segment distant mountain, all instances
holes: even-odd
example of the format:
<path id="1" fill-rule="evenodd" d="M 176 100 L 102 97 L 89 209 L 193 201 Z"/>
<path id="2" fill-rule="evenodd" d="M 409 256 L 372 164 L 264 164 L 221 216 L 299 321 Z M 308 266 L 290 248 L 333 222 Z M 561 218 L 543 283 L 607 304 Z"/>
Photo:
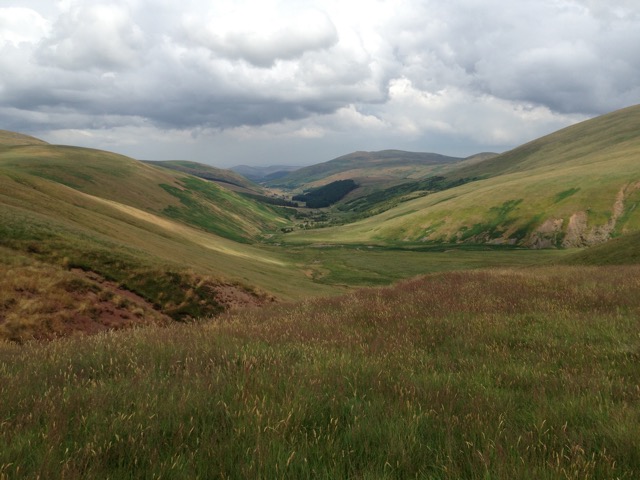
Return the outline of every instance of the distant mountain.
<path id="1" fill-rule="evenodd" d="M 262 167 L 256 166 L 238 165 L 229 169 L 247 178 L 248 179 L 259 183 L 264 181 L 271 180 L 285 176 L 290 172 L 294 171 L 300 168 L 299 166 L 283 165 L 277 165 Z"/>
<path id="2" fill-rule="evenodd" d="M 339 180 L 352 179 L 363 185 L 378 184 L 391 184 L 400 180 L 421 178 L 447 170 L 454 164 L 465 159 L 447 156 L 433 153 L 410 152 L 398 150 L 385 150 L 374 152 L 367 152 L 361 151 L 348 154 L 323 163 L 301 168 L 283 177 L 267 182 L 268 185 L 294 189 L 302 187 L 307 188 L 316 187 Z"/>
<path id="3" fill-rule="evenodd" d="M 533 141 L 506 153 L 476 162 L 463 162 L 443 176 L 448 181 L 471 179 L 476 180 L 404 202 L 379 214 L 344 227 L 292 233 L 291 240 L 334 243 L 386 243 L 411 242 L 508 244 L 531 247 L 571 247 L 600 244 L 612 238 L 640 230 L 640 106 L 634 106 L 580 123 Z"/>

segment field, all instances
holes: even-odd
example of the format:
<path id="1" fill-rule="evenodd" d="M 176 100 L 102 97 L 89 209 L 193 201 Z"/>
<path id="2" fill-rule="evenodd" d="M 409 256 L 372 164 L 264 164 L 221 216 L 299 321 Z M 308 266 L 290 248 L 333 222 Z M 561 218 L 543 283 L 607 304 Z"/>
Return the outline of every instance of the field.
<path id="1" fill-rule="evenodd" d="M 640 351 L 640 266 L 613 267 L 554 267 L 439 273 L 380 289 L 365 289 L 343 296 L 231 313 L 197 324 L 155 327 L 27 345 L 0 344 L 0 445 L 0 478 L 333 478 L 532 479 L 637 478 L 640 473 L 640 409 L 640 371 L 637 367 Z"/>

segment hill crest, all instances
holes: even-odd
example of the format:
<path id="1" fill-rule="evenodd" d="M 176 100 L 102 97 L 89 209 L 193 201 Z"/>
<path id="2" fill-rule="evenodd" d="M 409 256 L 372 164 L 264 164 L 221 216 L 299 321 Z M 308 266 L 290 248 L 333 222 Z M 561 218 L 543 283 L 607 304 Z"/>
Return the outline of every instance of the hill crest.
<path id="1" fill-rule="evenodd" d="M 42 140 L 35 137 L 20 133 L 4 130 L 0 130 L 0 146 L 5 146 L 9 147 L 13 146 L 36 145 L 48 145 L 48 143 Z"/>
<path id="2" fill-rule="evenodd" d="M 325 162 L 301 168 L 292 172 L 286 176 L 267 183 L 268 185 L 295 189 L 302 187 L 317 187 L 338 180 L 352 179 L 364 184 L 371 183 L 385 183 L 410 178 L 421 178 L 465 159 L 449 156 L 427 152 L 413 152 L 398 150 L 383 150 L 381 151 L 359 151 L 350 153 Z"/>

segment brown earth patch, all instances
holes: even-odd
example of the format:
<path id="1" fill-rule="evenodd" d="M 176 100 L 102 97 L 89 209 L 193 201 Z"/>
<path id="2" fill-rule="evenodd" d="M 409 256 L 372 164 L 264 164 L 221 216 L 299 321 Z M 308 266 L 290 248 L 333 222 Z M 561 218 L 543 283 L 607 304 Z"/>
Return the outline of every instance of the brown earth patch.
<path id="1" fill-rule="evenodd" d="M 549 218 L 532 233 L 530 240 L 530 246 L 533 248 L 550 248 L 556 246 L 559 236 L 561 233 L 564 220 L 561 219 Z"/>
<path id="2" fill-rule="evenodd" d="M 153 305 L 137 295 L 101 278 L 95 273 L 78 270 L 69 271 L 48 265 L 34 265 L 15 267 L 0 266 L 4 278 L 0 283 L 3 291 L 0 297 L 0 339 L 22 342 L 31 339 L 51 339 L 78 333 L 95 334 L 100 332 L 153 324 L 158 325 L 167 324 L 170 320 L 168 316 L 154 309 Z"/>
<path id="3" fill-rule="evenodd" d="M 215 295 L 216 301 L 223 306 L 225 310 L 235 309 L 245 307 L 257 307 L 276 302 L 276 298 L 270 295 L 246 290 L 231 284 L 222 284 L 213 288 Z"/>
<path id="4" fill-rule="evenodd" d="M 614 232 L 618 221 L 624 213 L 625 207 L 625 199 L 634 191 L 639 188 L 640 182 L 633 184 L 624 184 L 617 193 L 611 211 L 611 215 L 608 221 L 602 225 L 598 225 L 588 228 L 588 215 L 586 211 L 576 212 L 570 217 L 565 237 L 562 243 L 563 247 L 576 247 L 589 246 L 603 243 L 609 240 Z"/>

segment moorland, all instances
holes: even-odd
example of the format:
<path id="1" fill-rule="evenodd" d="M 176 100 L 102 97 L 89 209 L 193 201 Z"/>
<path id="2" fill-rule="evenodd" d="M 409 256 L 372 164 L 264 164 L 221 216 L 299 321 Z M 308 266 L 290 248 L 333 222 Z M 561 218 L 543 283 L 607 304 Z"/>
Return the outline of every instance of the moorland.
<path id="1" fill-rule="evenodd" d="M 144 162 L 105 151 L 55 145 L 15 132 L 0 132 L 0 478 L 636 478 L 640 473 L 640 371 L 637 367 L 640 351 L 640 105 L 579 123 L 499 155 L 486 152 L 466 158 L 403 151 L 357 152 L 318 165 L 252 178 L 190 161 Z"/>

